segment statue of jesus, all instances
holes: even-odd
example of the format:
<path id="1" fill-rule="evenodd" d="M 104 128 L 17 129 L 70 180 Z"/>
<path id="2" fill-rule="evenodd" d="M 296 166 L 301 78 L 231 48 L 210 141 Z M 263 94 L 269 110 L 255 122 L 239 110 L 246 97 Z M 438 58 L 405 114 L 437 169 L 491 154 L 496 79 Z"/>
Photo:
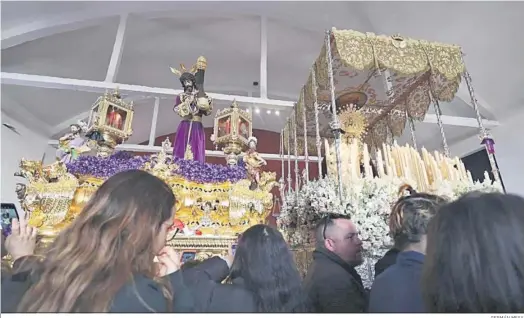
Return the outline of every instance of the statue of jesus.
<path id="1" fill-rule="evenodd" d="M 182 64 L 180 70 L 171 68 L 172 72 L 179 76 L 184 92 L 177 96 L 173 110 L 182 118 L 177 130 L 174 145 L 173 157 L 188 160 L 193 160 L 201 162 L 205 162 L 205 133 L 202 121 L 202 116 L 209 116 L 212 112 L 212 100 L 205 94 L 204 87 L 204 75 L 207 64 L 205 57 L 199 57 L 196 64 L 188 72 Z"/>

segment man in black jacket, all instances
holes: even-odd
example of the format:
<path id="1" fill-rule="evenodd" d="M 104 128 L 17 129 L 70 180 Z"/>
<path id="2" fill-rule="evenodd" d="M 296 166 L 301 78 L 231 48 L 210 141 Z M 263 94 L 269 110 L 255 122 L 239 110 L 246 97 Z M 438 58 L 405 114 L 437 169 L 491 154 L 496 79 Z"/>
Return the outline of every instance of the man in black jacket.
<path id="1" fill-rule="evenodd" d="M 368 297 L 360 276 L 354 268 L 362 263 L 362 243 L 355 225 L 348 217 L 332 215 L 322 219 L 316 227 L 316 248 L 313 254 L 314 261 L 308 270 L 304 283 L 312 306 L 315 312 L 324 313 L 358 313 L 365 312 L 367 308 Z"/>

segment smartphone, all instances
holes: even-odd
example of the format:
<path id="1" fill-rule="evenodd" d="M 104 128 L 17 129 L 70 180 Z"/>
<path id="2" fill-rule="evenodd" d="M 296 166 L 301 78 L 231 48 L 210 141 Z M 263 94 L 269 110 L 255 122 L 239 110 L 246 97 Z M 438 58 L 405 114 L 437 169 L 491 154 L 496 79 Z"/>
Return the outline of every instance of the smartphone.
<path id="1" fill-rule="evenodd" d="M 184 251 L 181 256 L 181 262 L 183 263 L 194 260 L 196 257 L 196 251 Z"/>
<path id="2" fill-rule="evenodd" d="M 15 205 L 11 203 L 1 203 L 1 223 L 2 233 L 5 237 L 11 234 L 12 226 L 12 220 L 15 219 L 19 220 L 19 215 L 18 213 Z"/>

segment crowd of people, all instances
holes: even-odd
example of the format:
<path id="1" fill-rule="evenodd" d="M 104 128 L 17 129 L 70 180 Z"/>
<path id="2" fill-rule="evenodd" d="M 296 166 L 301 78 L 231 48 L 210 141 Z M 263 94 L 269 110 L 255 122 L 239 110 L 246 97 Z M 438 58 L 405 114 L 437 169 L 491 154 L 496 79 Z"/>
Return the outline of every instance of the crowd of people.
<path id="1" fill-rule="evenodd" d="M 358 227 L 347 216 L 329 215 L 320 220 L 315 230 L 316 245 L 312 261 L 304 280 L 297 269 L 292 251 L 278 230 L 266 225 L 254 225 L 239 236 L 236 251 L 202 261 L 180 262 L 180 255 L 166 244 L 167 233 L 174 220 L 175 197 L 167 184 L 147 172 L 131 170 L 114 175 L 101 186 L 71 225 L 60 233 L 42 256 L 34 256 L 36 232 L 25 220 L 13 220 L 12 233 L 1 244 L 14 260 L 12 267 L 2 267 L 2 312 L 98 312 L 143 313 L 147 312 L 280 313 L 316 312 L 321 313 L 421 313 L 425 312 L 496 313 L 524 312 L 524 198 L 506 194 L 471 193 L 451 202 L 437 196 L 413 191 L 399 199 L 392 209 L 390 217 L 390 232 L 395 244 L 375 266 L 375 279 L 371 290 L 366 290 L 355 268 L 362 264 L 364 253 Z"/>

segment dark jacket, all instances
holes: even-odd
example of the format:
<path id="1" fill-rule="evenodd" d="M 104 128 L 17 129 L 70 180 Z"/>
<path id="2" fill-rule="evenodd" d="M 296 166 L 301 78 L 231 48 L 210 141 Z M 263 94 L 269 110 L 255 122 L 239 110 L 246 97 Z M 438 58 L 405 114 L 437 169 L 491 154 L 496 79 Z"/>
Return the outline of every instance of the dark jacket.
<path id="1" fill-rule="evenodd" d="M 257 312 L 257 307 L 255 299 L 252 293 L 247 290 L 244 286 L 242 279 L 236 279 L 231 283 L 225 284 L 221 284 L 209 281 L 204 281 L 195 288 L 193 290 L 195 294 L 194 296 L 204 300 L 204 307 L 201 308 L 201 312 L 214 313 L 253 313 Z"/>
<path id="2" fill-rule="evenodd" d="M 390 267 L 382 274 L 375 279 L 371 290 L 369 311 L 376 313 L 422 313 L 426 312 L 423 303 L 421 288 L 421 274 L 423 266 L 424 255 L 420 253 L 412 251 L 407 251 L 398 254 L 396 263 Z"/>
<path id="3" fill-rule="evenodd" d="M 388 268 L 396 263 L 397 256 L 400 252 L 401 251 L 395 248 L 392 248 L 380 259 L 377 262 L 374 267 L 375 267 L 375 272 L 374 276 L 375 278 L 382 273 Z"/>
<path id="4" fill-rule="evenodd" d="M 367 294 L 362 284 L 361 278 L 354 268 L 345 262 L 339 257 L 326 249 L 317 249 L 313 252 L 313 263 L 309 268 L 304 281 L 304 285 L 309 298 L 310 304 L 314 311 L 320 313 L 359 313 L 366 312 L 367 304 Z"/>
<path id="5" fill-rule="evenodd" d="M 199 312 L 206 307 L 205 300 L 198 297 L 193 288 L 222 281 L 228 275 L 229 269 L 225 261 L 217 257 L 213 257 L 194 268 L 183 271 L 174 272 L 168 276 L 174 293 L 173 312 Z M 116 313 L 132 313 L 168 312 L 168 305 L 157 282 L 142 275 L 135 275 L 133 279 L 125 285 L 116 293 L 109 311 Z M 19 302 L 32 283 L 38 279 L 28 271 L 15 270 L 13 275 L 2 281 L 2 312 L 15 312 Z M 15 263 L 13 268 L 20 267 Z"/>

